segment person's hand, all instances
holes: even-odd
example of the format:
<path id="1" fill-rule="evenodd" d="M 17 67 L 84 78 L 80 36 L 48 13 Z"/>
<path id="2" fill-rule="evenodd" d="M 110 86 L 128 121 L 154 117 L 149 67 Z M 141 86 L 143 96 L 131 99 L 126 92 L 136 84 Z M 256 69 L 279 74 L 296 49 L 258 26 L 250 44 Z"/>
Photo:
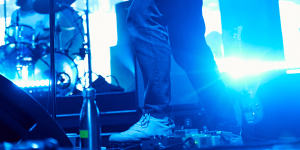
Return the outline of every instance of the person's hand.
<path id="1" fill-rule="evenodd" d="M 49 40 L 50 38 L 50 30 L 49 28 L 45 28 L 45 26 L 42 21 L 41 21 L 37 23 L 36 27 L 35 31 L 36 29 L 36 36 L 37 40 Z"/>

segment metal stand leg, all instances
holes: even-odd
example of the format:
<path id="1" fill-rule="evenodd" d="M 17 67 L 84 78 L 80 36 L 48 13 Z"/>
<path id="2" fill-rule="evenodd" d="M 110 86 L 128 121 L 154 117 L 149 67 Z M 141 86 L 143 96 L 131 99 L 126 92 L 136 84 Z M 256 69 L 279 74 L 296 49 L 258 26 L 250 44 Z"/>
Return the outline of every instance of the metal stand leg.
<path id="1" fill-rule="evenodd" d="M 87 33 L 87 43 L 88 65 L 89 87 L 89 88 L 84 89 L 83 94 L 83 103 L 81 111 L 80 120 L 80 132 L 81 144 L 81 148 L 86 148 L 90 150 L 96 150 L 96 149 L 100 150 L 101 148 L 101 138 L 100 134 L 101 130 L 100 115 L 100 113 L 95 101 L 96 97 L 96 90 L 91 86 L 92 84 L 92 74 L 91 57 L 89 27 L 89 2 L 90 1 L 86 0 L 86 9 L 85 13 L 86 17 Z"/>

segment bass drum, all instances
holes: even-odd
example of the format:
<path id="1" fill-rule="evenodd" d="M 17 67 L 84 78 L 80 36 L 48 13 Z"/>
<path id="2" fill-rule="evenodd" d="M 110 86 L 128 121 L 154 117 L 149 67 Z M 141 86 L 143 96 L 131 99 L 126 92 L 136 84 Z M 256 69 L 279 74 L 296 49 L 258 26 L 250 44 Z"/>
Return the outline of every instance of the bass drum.
<path id="1" fill-rule="evenodd" d="M 56 91 L 57 96 L 67 96 L 72 95 L 73 90 L 75 89 L 78 77 L 78 70 L 76 65 L 72 60 L 72 59 L 64 54 L 55 52 L 55 66 L 57 86 L 56 87 Z M 42 57 L 36 61 L 35 66 L 34 72 L 35 80 L 41 80 L 50 79 L 50 54 L 47 54 Z"/>

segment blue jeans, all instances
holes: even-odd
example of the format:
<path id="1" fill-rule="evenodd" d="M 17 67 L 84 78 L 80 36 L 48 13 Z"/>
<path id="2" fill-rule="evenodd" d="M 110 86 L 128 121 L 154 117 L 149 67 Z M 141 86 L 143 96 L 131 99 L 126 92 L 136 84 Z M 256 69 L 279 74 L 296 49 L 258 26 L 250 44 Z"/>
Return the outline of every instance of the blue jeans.
<path id="1" fill-rule="evenodd" d="M 205 40 L 205 26 L 202 14 L 202 0 L 133 0 L 129 9 L 128 20 L 129 31 L 132 42 L 132 47 L 134 50 L 142 72 L 145 84 L 145 109 L 154 114 L 165 114 L 168 110 L 170 99 L 170 59 L 172 54 L 177 63 L 181 66 L 188 76 L 194 88 L 198 92 L 199 98 L 205 107 L 213 106 L 215 95 L 221 95 L 215 92 L 217 86 L 221 87 L 222 83 L 218 80 L 219 76 L 213 55 Z M 216 108 L 207 108 L 210 112 L 215 113 Z"/>

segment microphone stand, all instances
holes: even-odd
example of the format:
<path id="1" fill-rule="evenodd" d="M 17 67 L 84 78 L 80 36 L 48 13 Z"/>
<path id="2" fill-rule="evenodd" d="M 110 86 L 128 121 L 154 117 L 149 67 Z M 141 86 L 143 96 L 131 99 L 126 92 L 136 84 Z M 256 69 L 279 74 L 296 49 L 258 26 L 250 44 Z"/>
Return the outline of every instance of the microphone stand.
<path id="1" fill-rule="evenodd" d="M 50 23 L 50 101 L 52 102 L 50 107 L 50 111 L 52 108 L 52 112 L 51 112 L 53 120 L 54 119 L 56 119 L 56 81 L 55 64 L 55 48 L 54 44 L 55 32 L 55 12 L 54 7 L 56 3 L 56 0 L 50 0 L 49 3 L 49 7 L 50 13 L 49 17 Z"/>

